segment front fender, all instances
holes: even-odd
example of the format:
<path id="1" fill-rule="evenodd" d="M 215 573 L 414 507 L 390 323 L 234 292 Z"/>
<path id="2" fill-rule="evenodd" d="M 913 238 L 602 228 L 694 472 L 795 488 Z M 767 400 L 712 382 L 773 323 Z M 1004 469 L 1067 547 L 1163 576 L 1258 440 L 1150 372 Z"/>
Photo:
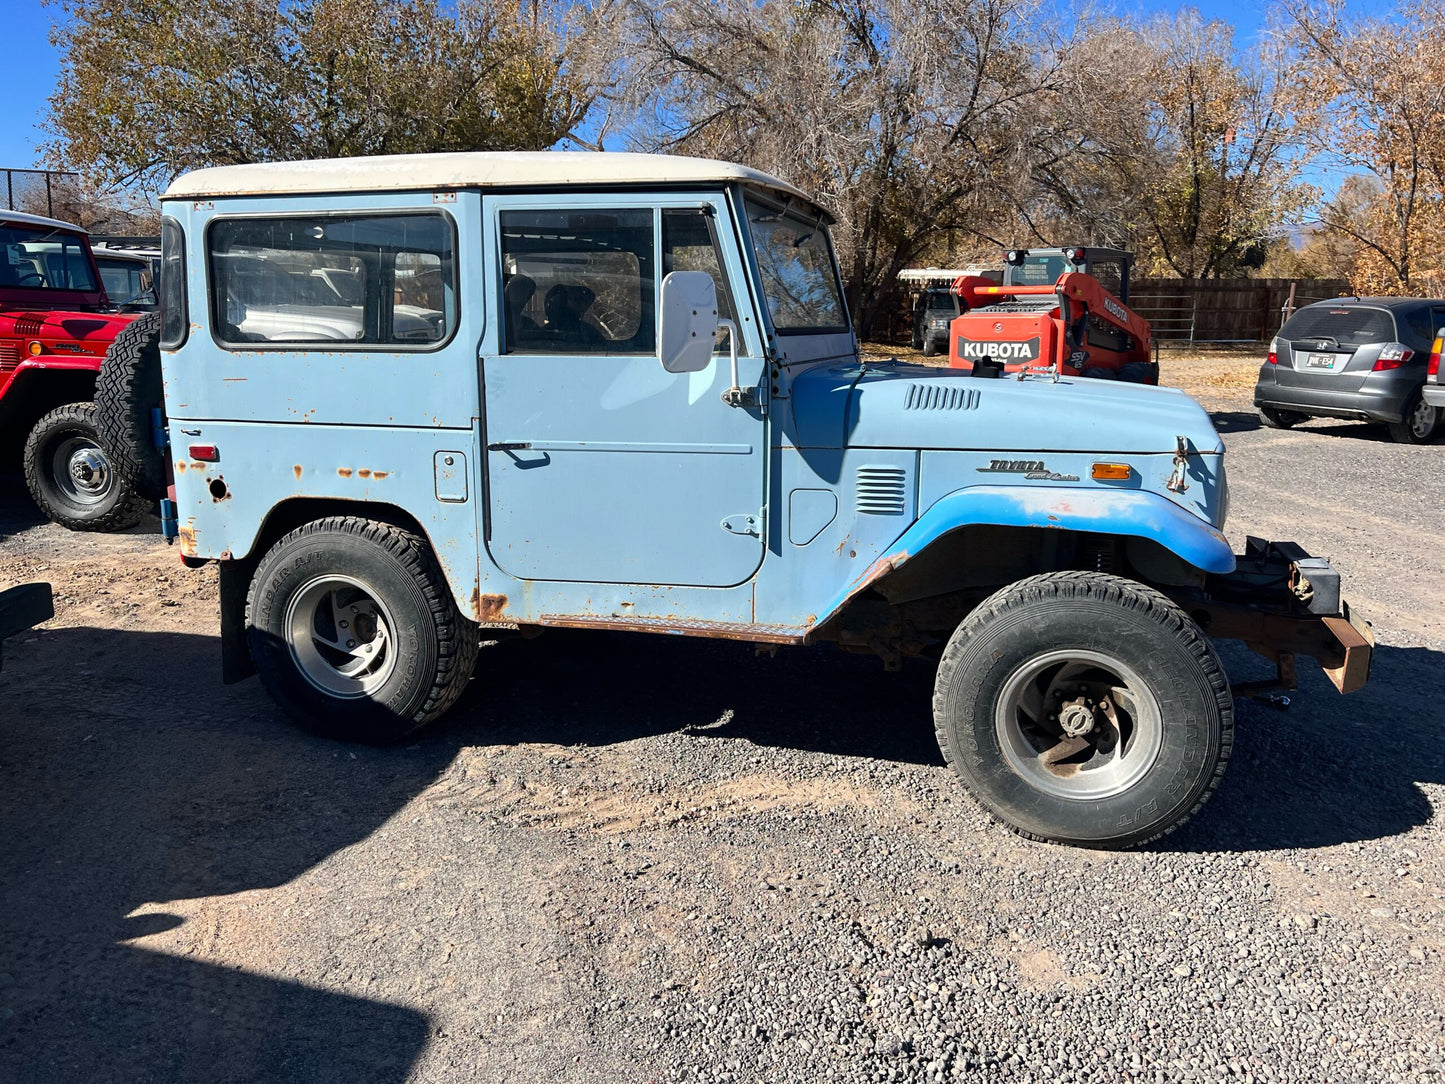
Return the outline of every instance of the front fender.
<path id="1" fill-rule="evenodd" d="M 974 486 L 955 491 L 937 500 L 856 580 L 847 586 L 821 614 L 818 624 L 837 613 L 849 600 L 953 530 L 972 525 L 1035 527 L 1150 538 L 1194 567 L 1208 573 L 1227 574 L 1235 570 L 1235 556 L 1227 539 L 1219 530 L 1160 495 L 1146 491 L 1059 487 L 1007 486 Z"/>

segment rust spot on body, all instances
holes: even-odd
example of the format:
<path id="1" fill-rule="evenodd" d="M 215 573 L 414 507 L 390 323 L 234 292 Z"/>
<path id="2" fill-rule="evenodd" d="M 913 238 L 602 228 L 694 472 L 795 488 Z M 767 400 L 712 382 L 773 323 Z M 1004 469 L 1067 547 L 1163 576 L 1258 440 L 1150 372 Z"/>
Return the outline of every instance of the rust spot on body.
<path id="1" fill-rule="evenodd" d="M 472 598 L 474 614 L 478 623 L 493 623 L 504 620 L 503 615 L 508 602 L 507 596 L 502 594 L 481 594 L 478 590 L 474 590 Z"/>
<path id="2" fill-rule="evenodd" d="M 299 464 L 293 465 L 293 472 L 297 480 L 301 479 L 303 472 L 303 467 Z"/>
<path id="3" fill-rule="evenodd" d="M 342 468 L 338 468 L 337 472 L 340 477 L 345 478 L 350 478 L 353 473 L 353 469 L 344 467 Z"/>
<path id="4" fill-rule="evenodd" d="M 366 479 L 371 477 L 372 473 L 369 469 L 363 468 L 356 471 L 358 478 Z"/>
<path id="5" fill-rule="evenodd" d="M 194 528 L 189 526 L 179 526 L 178 531 L 179 548 L 184 556 L 198 556 L 198 549 L 196 541 Z"/>
<path id="6" fill-rule="evenodd" d="M 375 471 L 372 475 L 373 478 L 377 480 L 384 479 L 391 472 L 381 471 Z"/>
<path id="7" fill-rule="evenodd" d="M 176 460 L 174 465 L 177 473 L 183 473 L 187 470 L 188 466 L 187 462 L 183 460 Z"/>

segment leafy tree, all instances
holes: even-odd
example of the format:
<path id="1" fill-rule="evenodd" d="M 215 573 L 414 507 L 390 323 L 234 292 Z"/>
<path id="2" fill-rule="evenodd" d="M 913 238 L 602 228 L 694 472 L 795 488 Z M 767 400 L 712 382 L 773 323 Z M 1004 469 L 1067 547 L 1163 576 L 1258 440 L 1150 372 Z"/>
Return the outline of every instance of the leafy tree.
<path id="1" fill-rule="evenodd" d="M 1445 247 L 1445 146 L 1439 135 L 1445 128 L 1445 86 L 1432 45 L 1445 33 L 1445 5 L 1439 0 L 1408 0 L 1388 14 L 1356 14 L 1339 1 L 1283 0 L 1283 31 L 1295 51 L 1294 102 L 1307 143 L 1319 164 L 1372 182 L 1348 187 L 1318 210 L 1320 226 L 1351 240 L 1359 252 L 1351 283 L 1362 291 L 1411 293 L 1428 288 L 1422 277 L 1437 280 Z"/>
<path id="2" fill-rule="evenodd" d="M 105 0 L 60 0 L 64 14 L 51 35 L 63 58 L 59 83 L 51 102 L 49 156 L 108 184 L 159 186 L 181 170 L 207 165 L 320 157 L 478 149 L 542 149 L 553 145 L 581 122 L 592 96 L 569 70 L 569 42 L 551 12 L 518 0 Z"/>

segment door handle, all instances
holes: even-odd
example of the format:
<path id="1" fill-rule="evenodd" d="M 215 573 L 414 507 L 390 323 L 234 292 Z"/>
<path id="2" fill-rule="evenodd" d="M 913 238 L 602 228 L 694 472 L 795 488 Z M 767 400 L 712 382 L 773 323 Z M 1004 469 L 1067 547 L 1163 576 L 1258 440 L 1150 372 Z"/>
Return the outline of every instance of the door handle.
<path id="1" fill-rule="evenodd" d="M 531 442 L 519 441 L 513 442 L 502 442 L 492 443 L 487 446 L 488 451 L 503 451 L 528 450 L 532 448 Z"/>

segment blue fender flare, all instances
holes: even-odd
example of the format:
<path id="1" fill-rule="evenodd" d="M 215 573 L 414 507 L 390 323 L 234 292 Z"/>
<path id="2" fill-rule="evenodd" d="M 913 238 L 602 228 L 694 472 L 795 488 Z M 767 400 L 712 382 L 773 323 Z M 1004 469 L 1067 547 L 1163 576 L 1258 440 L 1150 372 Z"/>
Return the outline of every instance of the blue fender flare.
<path id="1" fill-rule="evenodd" d="M 861 576 L 846 587 L 821 614 L 818 625 L 838 612 L 850 599 L 954 529 L 974 525 L 1012 526 L 1060 529 L 1139 537 L 1153 540 L 1183 560 L 1207 573 L 1226 574 L 1235 570 L 1235 554 L 1221 531 L 1160 495 L 1146 491 L 1056 487 L 978 486 L 958 490 L 935 501 Z"/>

